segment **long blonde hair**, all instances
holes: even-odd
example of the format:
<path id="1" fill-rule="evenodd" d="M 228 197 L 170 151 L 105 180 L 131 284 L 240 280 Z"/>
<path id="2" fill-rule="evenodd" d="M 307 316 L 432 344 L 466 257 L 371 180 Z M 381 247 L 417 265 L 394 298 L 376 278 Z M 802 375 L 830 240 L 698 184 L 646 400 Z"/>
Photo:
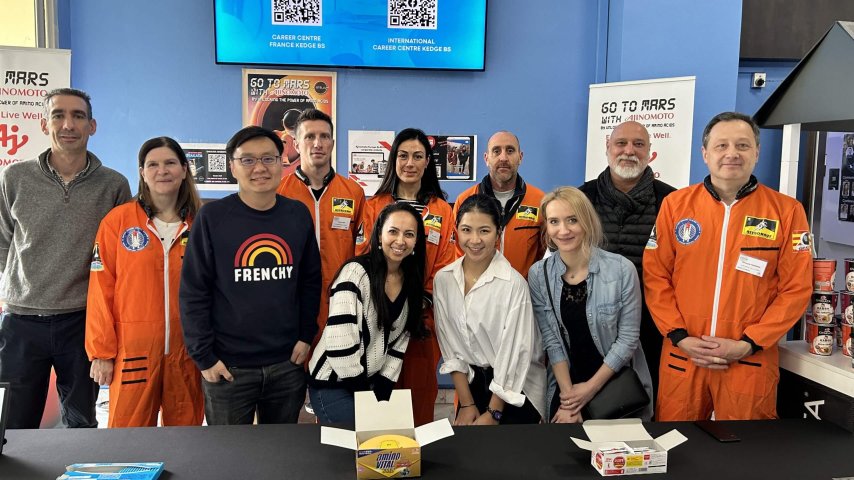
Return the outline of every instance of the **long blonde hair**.
<path id="1" fill-rule="evenodd" d="M 575 214 L 578 222 L 585 234 L 582 241 L 581 252 L 589 260 L 593 247 L 601 247 L 604 242 L 604 234 L 601 222 L 592 204 L 584 193 L 577 188 L 568 186 L 558 188 L 544 196 L 540 205 L 540 211 L 544 219 L 541 225 L 541 240 L 549 249 L 556 250 L 556 247 L 547 234 L 547 226 L 548 218 L 546 214 L 546 208 L 552 201 L 564 201 Z"/>

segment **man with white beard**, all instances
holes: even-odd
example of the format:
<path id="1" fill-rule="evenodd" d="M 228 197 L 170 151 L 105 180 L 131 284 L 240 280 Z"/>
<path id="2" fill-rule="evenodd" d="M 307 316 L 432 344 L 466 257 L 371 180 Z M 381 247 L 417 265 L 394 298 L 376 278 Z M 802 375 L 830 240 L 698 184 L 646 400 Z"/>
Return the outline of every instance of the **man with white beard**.
<path id="1" fill-rule="evenodd" d="M 656 179 L 649 165 L 650 149 L 649 133 L 642 124 L 631 121 L 618 124 L 606 141 L 606 152 L 609 166 L 595 179 L 587 182 L 580 188 L 591 201 L 600 217 L 606 237 L 605 249 L 624 256 L 634 263 L 641 283 L 643 282 L 643 253 L 664 197 L 676 189 Z M 640 340 L 652 376 L 654 392 L 657 398 L 659 363 L 663 339 L 651 318 L 645 301 L 642 302 Z"/>

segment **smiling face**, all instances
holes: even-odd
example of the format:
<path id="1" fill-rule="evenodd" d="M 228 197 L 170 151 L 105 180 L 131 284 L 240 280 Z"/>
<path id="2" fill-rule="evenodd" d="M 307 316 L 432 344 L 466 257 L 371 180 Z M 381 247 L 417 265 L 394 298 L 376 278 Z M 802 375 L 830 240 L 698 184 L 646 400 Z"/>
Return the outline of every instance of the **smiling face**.
<path id="1" fill-rule="evenodd" d="M 417 185 L 420 187 L 421 180 L 424 174 L 428 161 L 425 147 L 416 138 L 402 142 L 399 146 L 395 165 L 396 173 L 401 183 L 414 186 Z"/>
<path id="2" fill-rule="evenodd" d="M 275 196 L 275 192 L 281 179 L 283 166 L 281 162 L 275 162 L 271 165 L 266 165 L 260 161 L 260 157 L 274 157 L 279 155 L 276 144 L 267 137 L 259 136 L 246 141 L 234 150 L 233 158 L 230 162 L 231 171 L 238 183 L 241 192 L 257 195 L 270 195 Z M 253 166 L 243 166 L 237 158 L 251 157 L 258 159 Z"/>
<path id="3" fill-rule="evenodd" d="M 584 239 L 586 234 L 578 220 L 576 213 L 566 201 L 557 199 L 547 204 L 545 208 L 546 235 L 557 249 L 561 253 L 569 253 L 573 254 L 581 252 Z"/>
<path id="4" fill-rule="evenodd" d="M 96 121 L 89 118 L 88 108 L 85 99 L 72 95 L 57 95 L 51 98 L 47 110 L 47 118 L 41 119 L 41 127 L 43 132 L 50 137 L 52 150 L 58 153 L 81 154 L 86 152 L 89 137 L 96 132 Z"/>
<path id="5" fill-rule="evenodd" d="M 467 259 L 478 263 L 482 261 L 490 261 L 494 255 L 499 234 L 499 230 L 492 217 L 488 214 L 476 211 L 469 211 L 461 216 L 457 228 L 457 241 L 464 253 Z"/>
<path id="6" fill-rule="evenodd" d="M 759 157 L 759 150 L 753 130 L 747 122 L 740 120 L 731 120 L 718 122 L 710 129 L 707 143 L 702 149 L 703 159 L 708 167 L 713 184 L 743 185 L 747 183 L 754 169 Z"/>
<path id="7" fill-rule="evenodd" d="M 397 268 L 406 256 L 411 255 L 415 247 L 417 239 L 417 229 L 419 226 L 412 214 L 404 211 L 397 211 L 389 214 L 381 230 L 380 246 L 389 267 Z"/>
<path id="8" fill-rule="evenodd" d="M 143 165 L 140 169 L 140 174 L 152 195 L 160 195 L 164 196 L 173 195 L 177 195 L 187 171 L 187 166 L 181 164 L 177 155 L 169 147 L 158 147 L 149 151 L 145 158 Z"/>

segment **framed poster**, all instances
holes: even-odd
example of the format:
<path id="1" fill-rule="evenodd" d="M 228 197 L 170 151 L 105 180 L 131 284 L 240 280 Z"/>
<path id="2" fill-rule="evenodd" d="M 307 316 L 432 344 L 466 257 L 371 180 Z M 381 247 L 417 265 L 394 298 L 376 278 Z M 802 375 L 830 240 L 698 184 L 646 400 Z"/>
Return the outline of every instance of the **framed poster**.
<path id="1" fill-rule="evenodd" d="M 198 190 L 203 191 L 219 190 L 224 191 L 238 191 L 237 181 L 233 176 L 229 167 L 224 144 L 210 144 L 180 143 L 187 158 L 189 166 Z"/>
<path id="2" fill-rule="evenodd" d="M 337 76 L 336 72 L 242 69 L 242 120 L 244 126 L 257 125 L 274 131 L 282 140 L 285 146 L 283 154 L 283 176 L 293 172 L 299 164 L 299 153 L 295 145 L 295 135 L 294 128 L 299 115 L 304 109 L 314 108 L 331 116 L 335 131 Z M 336 165 L 336 156 L 333 148 L 331 164 Z"/>

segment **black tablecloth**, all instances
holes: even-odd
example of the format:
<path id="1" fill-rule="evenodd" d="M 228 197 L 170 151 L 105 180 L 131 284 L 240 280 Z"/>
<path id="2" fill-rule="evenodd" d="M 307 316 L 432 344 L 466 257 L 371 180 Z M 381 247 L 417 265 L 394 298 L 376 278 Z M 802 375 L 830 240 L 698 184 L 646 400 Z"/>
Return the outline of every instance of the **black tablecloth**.
<path id="1" fill-rule="evenodd" d="M 193 479 L 355 479 L 354 454 L 348 450 L 319 444 L 320 428 L 315 425 L 262 425 L 256 426 L 183 427 L 86 430 L 14 430 L 6 432 L 8 442 L 0 459 L 0 479 L 53 479 L 63 472 L 66 464 L 87 462 L 126 462 L 165 461 L 164 480 Z M 720 443 L 688 422 L 645 424 L 654 437 L 677 427 L 689 440 L 670 452 L 668 474 L 647 475 L 642 478 L 717 479 L 827 479 L 854 476 L 854 435 L 832 424 L 805 420 L 721 422 L 743 440 L 737 443 Z M 422 451 L 422 479 L 518 479 L 601 478 L 590 464 L 590 453 L 577 448 L 570 440 L 571 436 L 586 438 L 580 425 L 533 425 L 527 426 L 473 427 L 456 428 L 454 436 L 424 447 Z"/>

